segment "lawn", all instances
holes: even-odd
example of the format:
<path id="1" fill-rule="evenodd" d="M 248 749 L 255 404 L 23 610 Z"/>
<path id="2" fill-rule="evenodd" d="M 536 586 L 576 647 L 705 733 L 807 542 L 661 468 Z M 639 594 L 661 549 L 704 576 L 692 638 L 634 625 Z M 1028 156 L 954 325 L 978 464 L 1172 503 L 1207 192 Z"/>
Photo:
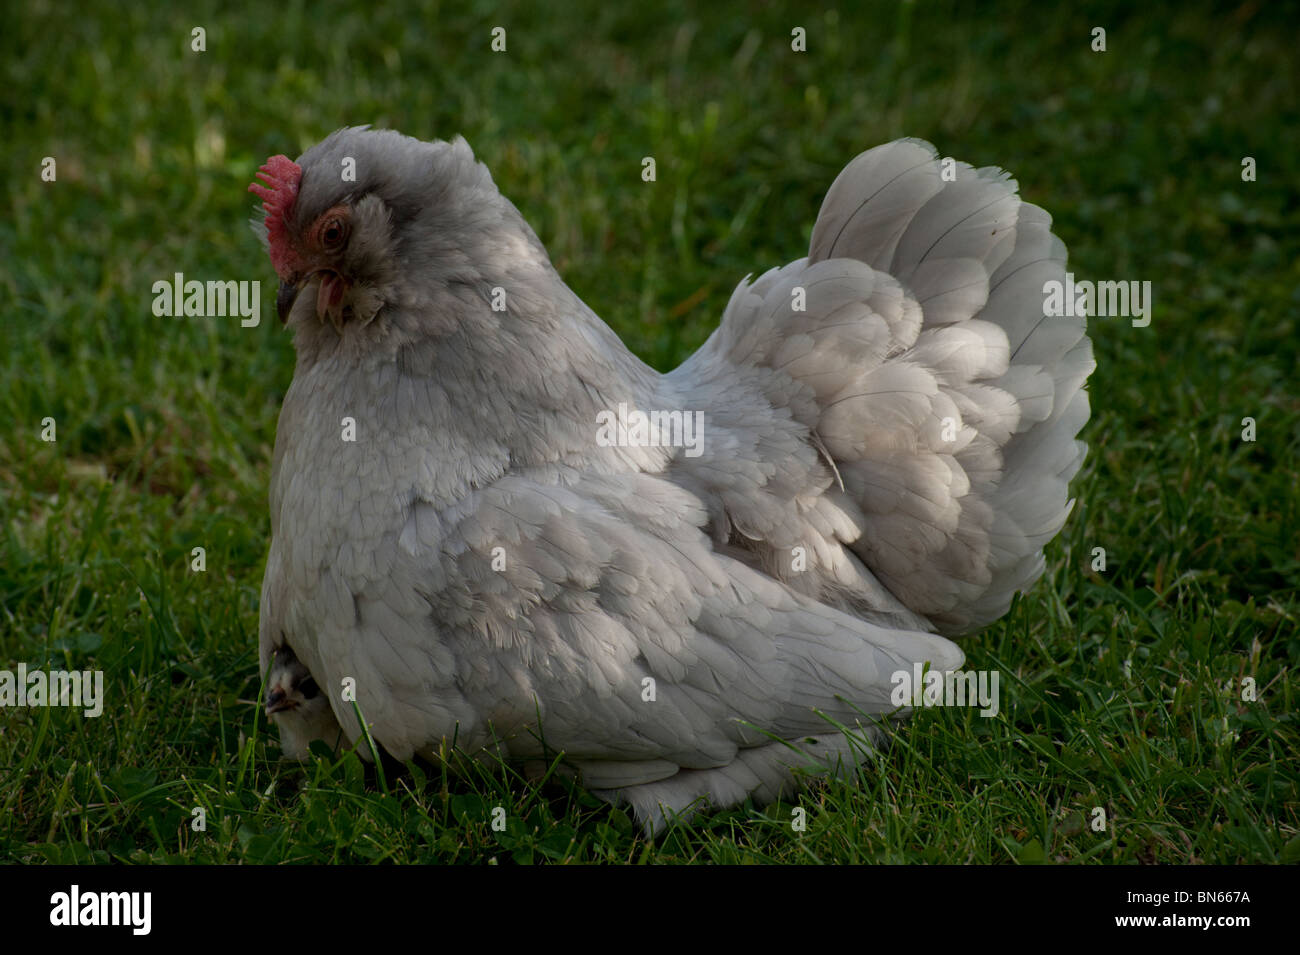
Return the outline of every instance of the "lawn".
<path id="1" fill-rule="evenodd" d="M 1181 5 L 1176 15 L 1129 4 L 847 4 L 810 10 L 790 4 L 425 4 L 417 13 L 333 3 L 132 4 L 90 13 L 79 4 L 33 0 L 5 16 L 0 116 L 6 189 L 0 234 L 0 665 L 103 671 L 103 715 L 50 706 L 0 709 L 0 860 L 32 862 L 915 862 L 1218 863 L 1300 861 L 1300 779 L 1295 662 L 1300 649 L 1297 339 L 1300 306 L 1300 105 L 1293 4 Z M 274 317 L 274 273 L 247 225 L 256 201 L 244 190 L 266 156 L 303 150 L 344 123 L 391 127 L 426 140 L 463 134 L 548 247 L 560 273 L 645 361 L 667 371 L 705 340 L 739 279 L 802 256 L 822 196 L 841 166 L 863 149 L 900 136 L 921 136 L 962 161 L 1011 169 L 1025 197 L 1051 212 L 1077 278 L 1151 281 L 1152 322 L 1095 318 L 1089 460 L 1075 483 L 1077 503 L 1039 584 L 1001 621 L 964 642 L 969 668 L 1002 672 L 1002 712 L 994 719 L 945 708 L 919 711 L 856 783 L 818 785 L 799 799 L 807 829 L 791 827 L 793 803 L 720 812 L 651 844 L 628 819 L 557 775 L 537 785 L 511 771 L 389 766 L 381 775 L 352 755 L 285 764 L 260 708 L 256 641 L 259 591 L 269 534 L 267 493 L 277 412 L 293 371 L 293 345 Z M 153 284 L 185 279 L 262 280 L 263 319 L 155 317 Z M 506 51 L 490 49 L 495 26 L 506 28 Z M 640 177 L 645 156 L 656 158 L 656 182 Z M 793 28 L 806 30 L 806 52 L 791 50 Z"/>

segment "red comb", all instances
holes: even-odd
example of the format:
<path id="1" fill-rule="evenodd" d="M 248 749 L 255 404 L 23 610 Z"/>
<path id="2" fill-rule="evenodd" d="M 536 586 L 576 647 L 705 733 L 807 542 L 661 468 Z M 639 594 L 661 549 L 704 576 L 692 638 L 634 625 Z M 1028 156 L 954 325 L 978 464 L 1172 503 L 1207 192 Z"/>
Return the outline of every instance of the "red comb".
<path id="1" fill-rule="evenodd" d="M 301 167 L 284 155 L 277 155 L 269 158 L 256 175 L 266 184 L 255 182 L 250 185 L 248 191 L 255 193 L 262 199 L 269 242 L 269 253 L 272 264 L 278 274 L 285 275 L 292 271 L 290 267 L 291 261 L 295 256 L 287 240 L 287 230 L 283 220 L 292 208 L 296 198 L 302 173 Z"/>

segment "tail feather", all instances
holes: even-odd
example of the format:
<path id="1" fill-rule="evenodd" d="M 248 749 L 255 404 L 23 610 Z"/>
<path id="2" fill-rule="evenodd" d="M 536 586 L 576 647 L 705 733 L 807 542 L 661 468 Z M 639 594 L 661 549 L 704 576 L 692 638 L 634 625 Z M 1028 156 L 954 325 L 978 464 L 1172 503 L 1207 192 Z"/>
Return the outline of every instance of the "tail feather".
<path id="1" fill-rule="evenodd" d="M 669 379 L 678 389 L 745 388 L 753 402 L 808 429 L 803 440 L 817 450 L 782 468 L 785 484 L 803 485 L 797 496 L 806 515 L 834 512 L 840 521 L 808 520 L 803 537 L 834 523 L 836 538 L 814 540 L 816 555 L 834 553 L 860 564 L 860 577 L 878 582 L 909 611 L 943 633 L 959 633 L 984 625 L 1004 613 L 1015 591 L 1028 588 L 1043 569 L 1042 548 L 1061 528 L 1071 508 L 1068 486 L 1087 450 L 1075 437 L 1090 413 L 1084 383 L 1094 365 L 1082 318 L 1043 317 L 1043 283 L 1064 278 L 1066 251 L 1044 210 L 1018 199 L 1016 182 L 1000 170 L 940 160 L 930 144 L 904 139 L 866 152 L 849 164 L 827 193 L 811 237 L 809 257 L 739 286 L 714 337 Z M 717 513 L 746 512 L 749 550 L 787 548 L 798 534 L 784 521 L 780 540 L 766 535 L 752 496 L 743 501 L 714 471 L 697 481 Z M 824 599 L 845 601 L 827 567 L 813 567 L 810 574 L 787 582 Z M 762 407 L 713 425 L 751 428 Z M 768 488 L 770 514 L 795 504 Z M 756 441 L 754 464 L 762 468 L 763 442 Z M 767 553 L 764 565 L 779 568 L 782 561 Z"/>

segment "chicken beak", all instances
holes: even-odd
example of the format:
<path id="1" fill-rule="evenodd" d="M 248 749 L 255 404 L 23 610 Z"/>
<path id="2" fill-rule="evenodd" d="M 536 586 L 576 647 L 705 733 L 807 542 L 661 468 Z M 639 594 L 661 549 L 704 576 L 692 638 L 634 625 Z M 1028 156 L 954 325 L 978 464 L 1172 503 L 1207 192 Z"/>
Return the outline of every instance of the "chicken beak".
<path id="1" fill-rule="evenodd" d="M 348 288 L 348 282 L 335 272 L 326 270 L 316 273 L 319 279 L 316 310 L 319 319 L 323 322 L 328 318 L 338 333 L 342 333 L 344 302 Z M 282 324 L 286 322 L 299 293 L 306 282 L 305 280 L 291 281 L 282 280 L 279 285 L 276 302 L 277 312 Z"/>
<path id="2" fill-rule="evenodd" d="M 290 702 L 286 692 L 278 685 L 268 693 L 265 708 L 268 715 L 286 710 L 292 707 L 292 703 Z"/>
<path id="3" fill-rule="evenodd" d="M 279 285 L 276 300 L 277 313 L 282 324 L 286 323 L 289 314 L 300 290 L 299 286 L 282 281 Z"/>

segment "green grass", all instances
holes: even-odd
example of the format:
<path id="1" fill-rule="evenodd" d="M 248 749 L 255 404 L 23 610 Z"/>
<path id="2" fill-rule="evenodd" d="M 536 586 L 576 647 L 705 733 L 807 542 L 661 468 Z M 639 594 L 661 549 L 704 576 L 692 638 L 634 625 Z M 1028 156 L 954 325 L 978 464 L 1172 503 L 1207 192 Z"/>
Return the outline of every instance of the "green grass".
<path id="1" fill-rule="evenodd" d="M 1300 860 L 1296 675 L 1300 523 L 1297 514 L 1300 118 L 1294 81 L 1294 5 L 1245 3 L 1212 12 L 1018 4 L 999 9 L 927 2 L 795 13 L 775 3 L 747 13 L 580 1 L 555 8 L 429 5 L 418 15 L 324 4 L 129 5 L 96 15 L 70 3 L 31 2 L 5 17 L 0 100 L 6 204 L 0 219 L 0 664 L 103 669 L 108 701 L 98 720 L 59 708 L 0 710 L 0 860 L 197 862 L 366 861 L 1278 862 Z M 255 204 L 244 188 L 266 155 L 298 152 L 341 124 L 365 121 L 429 139 L 463 133 L 548 246 L 562 275 L 642 357 L 664 371 L 704 341 L 739 278 L 802 256 L 822 194 L 842 165 L 860 150 L 903 134 L 930 138 L 945 156 L 1012 169 L 1026 197 L 1052 212 L 1078 277 L 1151 280 L 1156 298 L 1151 326 L 1095 319 L 1089 460 L 1076 485 L 1078 502 L 1039 585 L 1000 622 L 964 643 L 970 667 L 1002 670 L 1002 713 L 992 720 L 945 708 L 920 712 L 855 785 L 820 785 L 801 797 L 808 829 L 791 831 L 791 804 L 721 812 L 650 845 L 626 818 L 557 775 L 539 786 L 499 770 L 389 769 L 383 780 L 352 756 L 284 765 L 257 705 L 256 609 L 269 528 L 266 499 L 276 414 L 292 373 L 292 344 L 273 319 L 247 330 L 235 319 L 155 319 L 150 285 L 169 277 L 273 280 L 265 256 L 245 225 Z M 508 27 L 508 53 L 488 52 L 492 26 Z M 808 29 L 808 53 L 790 52 L 792 26 Z M 658 182 L 642 183 L 640 158 L 657 157 Z M 40 181 L 41 157 L 57 158 L 57 183 Z M 189 51 L 191 27 L 206 27 L 207 52 Z M 1090 50 L 1090 29 L 1107 28 L 1107 53 Z M 1241 181 L 1241 157 L 1257 158 L 1258 181 Z M 207 572 L 189 570 L 194 546 L 206 548 Z M 56 419 L 57 443 L 39 439 L 44 417 Z M 1106 572 L 1090 570 L 1092 548 L 1106 548 Z M 491 830 L 494 806 L 507 809 L 507 831 Z M 1242 677 L 1255 679 L 1258 701 L 1241 700 Z M 1245 416 L 1257 419 L 1257 441 L 1240 439 Z M 206 810 L 206 832 L 190 828 L 194 807 Z M 1106 831 L 1091 828 L 1094 806 L 1106 810 Z"/>

